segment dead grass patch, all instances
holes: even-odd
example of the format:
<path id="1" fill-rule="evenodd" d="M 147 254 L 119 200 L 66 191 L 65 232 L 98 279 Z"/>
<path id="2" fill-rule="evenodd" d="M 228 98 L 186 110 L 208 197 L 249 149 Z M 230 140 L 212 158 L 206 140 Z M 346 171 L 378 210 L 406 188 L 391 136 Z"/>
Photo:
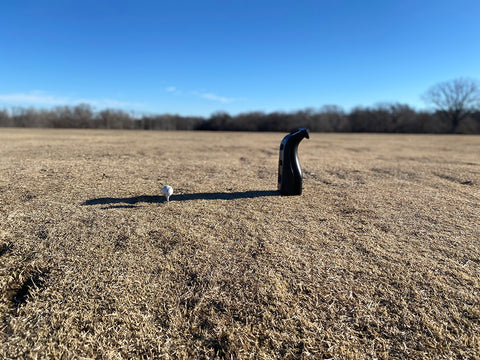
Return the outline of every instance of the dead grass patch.
<path id="1" fill-rule="evenodd" d="M 152 358 L 305 359 L 480 358 L 480 231 L 479 227 L 480 143 L 477 136 L 463 136 L 314 134 L 300 145 L 300 160 L 304 170 L 304 194 L 299 197 L 280 197 L 276 192 L 278 147 L 284 134 L 162 132 L 1 129 L 0 136 L 0 358 Z M 167 183 L 176 191 L 167 205 L 159 189 Z"/>

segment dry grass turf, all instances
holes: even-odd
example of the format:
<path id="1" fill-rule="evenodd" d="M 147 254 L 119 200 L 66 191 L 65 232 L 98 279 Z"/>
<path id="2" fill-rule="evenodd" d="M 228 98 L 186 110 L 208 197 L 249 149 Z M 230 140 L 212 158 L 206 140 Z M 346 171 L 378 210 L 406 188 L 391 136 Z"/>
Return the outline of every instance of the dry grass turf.
<path id="1" fill-rule="evenodd" d="M 304 175 L 304 195 L 284 198 L 276 193 L 278 149 L 283 133 L 160 132 L 0 129 L 0 358 L 126 359 L 131 358 L 188 359 L 220 358 L 235 359 L 480 359 L 480 137 L 470 136 L 312 134 L 300 144 L 299 153 Z M 171 185 L 175 192 L 168 205 L 161 195 L 161 186 Z"/>

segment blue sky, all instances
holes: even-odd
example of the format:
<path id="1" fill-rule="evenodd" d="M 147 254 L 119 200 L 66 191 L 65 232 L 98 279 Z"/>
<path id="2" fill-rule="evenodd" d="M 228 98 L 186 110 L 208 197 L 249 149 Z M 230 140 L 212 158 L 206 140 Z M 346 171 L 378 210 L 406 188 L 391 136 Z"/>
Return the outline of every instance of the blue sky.
<path id="1" fill-rule="evenodd" d="M 356 106 L 371 106 L 381 102 L 404 102 L 418 109 L 425 108 L 419 96 L 435 83 L 459 77 L 480 78 L 480 0 L 437 1 L 407 0 L 387 1 L 321 1 L 266 1 L 234 0 L 212 1 L 102 1 L 36 0 L 32 1 L 3 1 L 1 7 L 2 19 L 0 23 L 0 107 L 29 106 L 44 108 L 60 105 L 73 105 L 83 102 L 90 103 L 95 109 L 114 108 L 133 111 L 138 114 L 151 113 L 171 113 L 207 116 L 216 111 L 226 111 L 234 114 L 250 111 L 289 111 L 332 104 L 344 107 L 347 111 Z"/>

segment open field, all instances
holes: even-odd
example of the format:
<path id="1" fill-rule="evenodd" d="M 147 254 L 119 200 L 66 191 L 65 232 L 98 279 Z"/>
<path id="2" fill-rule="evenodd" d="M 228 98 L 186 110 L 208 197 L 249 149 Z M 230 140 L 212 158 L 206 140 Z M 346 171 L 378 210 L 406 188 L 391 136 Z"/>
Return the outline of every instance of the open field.
<path id="1" fill-rule="evenodd" d="M 283 133 L 162 132 L 0 129 L 0 358 L 147 358 L 178 359 L 215 358 L 240 359 L 408 359 L 480 359 L 480 137 L 468 136 L 312 134 L 300 144 L 299 153 L 304 175 L 304 193 L 298 197 L 280 197 L 276 192 L 278 149 Z M 172 185 L 175 191 L 168 205 L 161 196 L 161 185 Z"/>

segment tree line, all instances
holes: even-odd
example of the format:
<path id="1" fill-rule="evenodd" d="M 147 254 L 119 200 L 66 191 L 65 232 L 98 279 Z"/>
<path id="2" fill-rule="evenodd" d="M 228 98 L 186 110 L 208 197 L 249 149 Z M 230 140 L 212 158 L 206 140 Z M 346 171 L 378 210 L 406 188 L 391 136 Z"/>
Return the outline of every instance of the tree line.
<path id="1" fill-rule="evenodd" d="M 232 116 L 226 112 L 216 112 L 207 117 L 193 117 L 168 114 L 136 116 L 121 110 L 108 109 L 96 112 L 87 104 L 57 107 L 53 109 L 41 109 L 17 107 L 10 110 L 0 110 L 0 127 L 66 128 L 97 129 L 175 130 L 245 131 L 275 131 L 286 132 L 298 127 L 307 127 L 313 132 L 375 132 L 398 133 L 452 133 L 452 121 L 440 111 L 431 112 L 417 111 L 405 104 L 389 103 L 368 107 L 357 107 L 348 112 L 335 105 L 328 105 L 318 109 L 311 108 L 292 112 L 248 112 Z M 467 134 L 480 134 L 480 111 L 474 111 L 457 124 L 453 132 Z"/>
<path id="2" fill-rule="evenodd" d="M 267 113 L 259 111 L 242 113 L 234 115 L 221 111 L 216 112 L 207 117 L 184 116 L 173 114 L 149 115 L 137 116 L 119 109 L 107 109 L 96 112 L 89 104 L 81 104 L 74 106 L 59 106 L 52 109 L 43 109 L 18 107 L 0 110 L 0 127 L 72 128 L 93 129 L 180 130 L 239 131 L 276 131 L 287 132 L 298 127 L 307 127 L 313 132 L 375 132 L 398 133 L 449 133 L 480 134 L 480 88 L 475 80 L 461 78 L 435 85 L 423 95 L 423 99 L 434 106 L 434 111 L 418 111 L 406 104 L 396 103 L 383 103 L 370 107 L 357 107 L 348 112 L 335 105 L 327 105 L 317 109 L 309 108 L 292 112 L 273 112 Z"/>

